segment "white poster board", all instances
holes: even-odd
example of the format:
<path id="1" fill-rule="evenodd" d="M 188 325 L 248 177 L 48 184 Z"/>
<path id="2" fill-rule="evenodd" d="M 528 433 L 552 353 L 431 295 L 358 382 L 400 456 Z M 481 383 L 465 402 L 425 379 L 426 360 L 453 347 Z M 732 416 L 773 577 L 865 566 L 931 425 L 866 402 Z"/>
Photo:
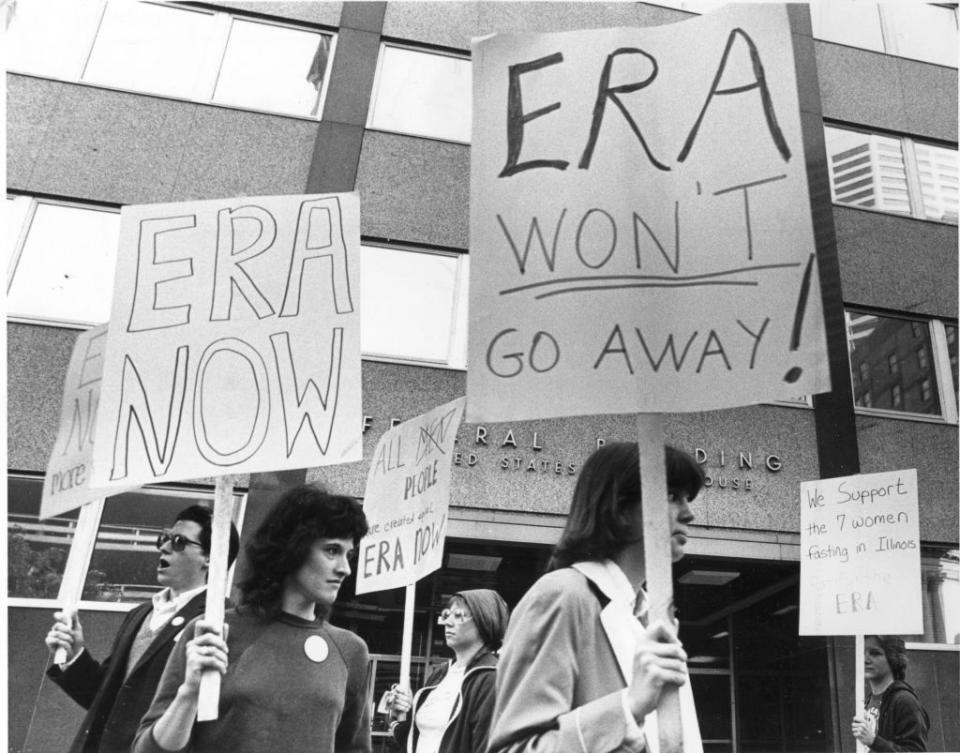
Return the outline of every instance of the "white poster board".
<path id="1" fill-rule="evenodd" d="M 120 242 L 94 458 L 96 482 L 106 485 L 155 483 L 217 475 L 311 467 L 362 459 L 359 295 L 359 202 L 355 193 L 237 198 L 122 208 Z"/>
<path id="2" fill-rule="evenodd" d="M 917 474 L 913 469 L 826 479 L 801 483 L 801 546 L 799 635 L 914 634 L 923 633 Z"/>
<path id="3" fill-rule="evenodd" d="M 790 29 L 785 5 L 752 4 L 727 7 L 700 17 L 658 27 L 590 30 L 548 34 L 499 34 L 473 42 L 472 57 L 474 76 L 471 170 L 471 285 L 467 421 L 521 420 L 573 415 L 717 409 L 830 390 L 825 335 Z"/>
<path id="4" fill-rule="evenodd" d="M 362 541 L 358 558 L 356 594 L 409 586 L 441 566 L 447 523 L 454 442 L 464 411 L 465 398 L 459 398 L 388 430 L 380 438 L 369 470 L 364 500 L 364 510 L 370 529 Z"/>
<path id="5" fill-rule="evenodd" d="M 122 492 L 123 488 L 108 489 L 91 485 L 93 464 L 94 430 L 100 396 L 104 353 L 107 337 L 107 325 L 101 325 L 78 334 L 64 382 L 63 399 L 58 433 L 48 464 L 42 492 L 39 518 L 44 519 L 63 514 L 91 501 Z"/>

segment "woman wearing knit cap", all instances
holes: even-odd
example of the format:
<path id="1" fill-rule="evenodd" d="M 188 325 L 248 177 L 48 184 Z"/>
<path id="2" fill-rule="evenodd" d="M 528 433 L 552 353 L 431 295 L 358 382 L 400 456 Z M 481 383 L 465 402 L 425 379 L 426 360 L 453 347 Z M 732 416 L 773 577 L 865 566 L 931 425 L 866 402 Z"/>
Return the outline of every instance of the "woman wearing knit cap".
<path id="1" fill-rule="evenodd" d="M 498 659 L 496 653 L 500 647 L 509 617 L 507 605 L 497 592 L 487 589 L 476 589 L 458 592 L 452 596 L 439 616 L 437 623 L 444 626 L 446 643 L 454 651 L 456 659 L 433 674 L 412 699 L 408 689 L 394 688 L 388 701 L 393 719 L 406 715 L 405 720 L 391 723 L 391 731 L 396 741 L 410 753 L 485 753 L 494 701 L 495 671 Z"/>
<path id="2" fill-rule="evenodd" d="M 853 719 L 852 731 L 856 739 L 873 751 L 927 751 L 927 735 L 929 728 L 929 718 L 915 691 L 905 680 L 907 659 L 904 640 L 896 636 L 866 636 L 864 646 L 864 672 L 871 691 L 866 700 L 864 712 Z"/>

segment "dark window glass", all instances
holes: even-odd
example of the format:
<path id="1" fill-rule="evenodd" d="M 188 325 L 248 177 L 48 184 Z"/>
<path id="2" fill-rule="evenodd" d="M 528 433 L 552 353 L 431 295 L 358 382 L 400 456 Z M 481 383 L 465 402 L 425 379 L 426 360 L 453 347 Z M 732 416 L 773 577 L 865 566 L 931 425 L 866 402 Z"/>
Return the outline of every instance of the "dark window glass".
<path id="1" fill-rule="evenodd" d="M 925 322 L 914 319 L 880 316 L 852 311 L 846 311 L 847 331 L 852 373 L 862 378 L 853 380 L 855 405 L 859 407 L 902 411 L 909 413 L 929 415 L 942 415 L 936 371 L 929 355 L 932 351 L 930 328 Z M 861 377 L 868 372 L 872 378 L 868 381 Z M 918 356 L 921 350 L 927 355 L 922 359 Z M 926 379 L 928 389 L 922 388 Z"/>

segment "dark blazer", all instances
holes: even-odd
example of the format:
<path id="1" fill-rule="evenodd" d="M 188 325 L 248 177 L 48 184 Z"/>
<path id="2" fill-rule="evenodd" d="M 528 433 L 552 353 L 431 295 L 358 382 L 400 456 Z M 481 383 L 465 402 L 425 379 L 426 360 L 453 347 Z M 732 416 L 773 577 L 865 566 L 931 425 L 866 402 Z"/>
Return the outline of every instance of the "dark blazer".
<path id="1" fill-rule="evenodd" d="M 86 649 L 64 672 L 55 664 L 48 669 L 47 675 L 80 705 L 88 710 L 70 749 L 70 753 L 128 753 L 142 717 L 150 705 L 175 639 L 189 621 L 204 612 L 206 590 L 193 598 L 163 627 L 131 672 L 129 678 L 125 678 L 126 663 L 132 643 L 141 625 L 153 609 L 150 601 L 128 612 L 115 639 L 110 656 L 101 663 L 96 661 Z"/>

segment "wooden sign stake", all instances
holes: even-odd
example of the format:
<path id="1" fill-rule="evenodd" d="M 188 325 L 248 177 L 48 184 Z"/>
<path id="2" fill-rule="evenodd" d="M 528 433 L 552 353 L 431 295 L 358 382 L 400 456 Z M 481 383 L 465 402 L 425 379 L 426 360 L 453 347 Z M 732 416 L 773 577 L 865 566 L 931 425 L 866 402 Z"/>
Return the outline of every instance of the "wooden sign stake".
<path id="1" fill-rule="evenodd" d="M 104 504 L 104 499 L 97 499 L 82 505 L 79 510 L 79 515 L 58 592 L 57 600 L 67 620 L 72 626 L 82 595 L 87 565 L 94 549 Z M 54 654 L 53 663 L 62 664 L 67 661 L 66 651 L 58 648 Z"/>
<path id="2" fill-rule="evenodd" d="M 401 660 L 399 686 L 407 689 L 411 688 L 410 681 L 410 674 L 412 659 L 412 641 L 416 588 L 416 582 L 407 586 L 405 590 L 405 602 L 401 650 Z"/>
<path id="3" fill-rule="evenodd" d="M 234 505 L 233 493 L 234 477 L 229 475 L 216 477 L 215 495 L 212 522 L 211 539 L 206 601 L 204 620 L 223 629 L 227 580 L 230 531 Z M 198 700 L 197 722 L 216 720 L 218 715 L 221 676 L 216 670 L 205 670 L 201 677 Z"/>
<path id="4" fill-rule="evenodd" d="M 865 638 L 863 634 L 856 634 L 855 639 L 855 716 L 862 716 L 864 710 L 865 698 L 865 670 L 864 666 Z M 857 753 L 867 753 L 868 748 L 859 741 L 856 741 Z"/>
<path id="5" fill-rule="evenodd" d="M 673 607 L 671 534 L 667 501 L 668 495 L 665 464 L 663 421 L 661 414 L 639 414 L 637 420 L 646 583 L 650 622 L 661 620 L 672 625 Z M 679 693 L 675 686 L 665 686 L 657 708 L 657 724 L 659 733 L 660 753 L 681 753 L 683 746 Z"/>

